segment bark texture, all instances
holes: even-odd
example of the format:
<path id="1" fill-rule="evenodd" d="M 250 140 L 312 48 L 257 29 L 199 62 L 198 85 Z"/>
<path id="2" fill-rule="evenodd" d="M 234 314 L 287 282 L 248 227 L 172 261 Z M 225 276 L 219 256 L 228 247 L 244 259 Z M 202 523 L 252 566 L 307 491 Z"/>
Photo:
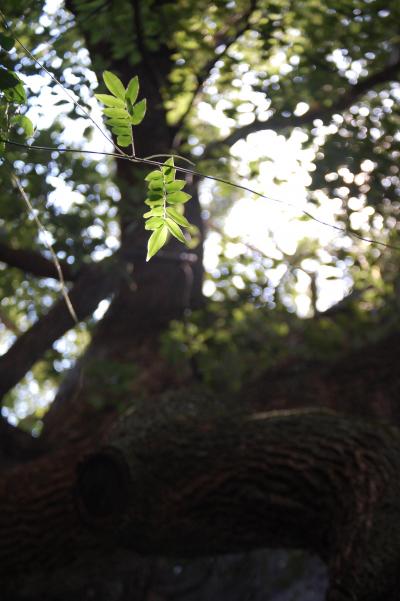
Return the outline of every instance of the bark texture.
<path id="1" fill-rule="evenodd" d="M 32 462 L 23 468 L 8 469 L 1 480 L 0 499 L 0 550 L 3 587 L 10 599 L 43 593 L 55 569 L 59 577 L 66 577 L 75 563 L 103 565 L 109 558 L 122 552 L 190 557 L 267 547 L 304 548 L 319 555 L 328 565 L 330 578 L 329 601 L 357 599 L 364 601 L 397 599 L 399 580 L 397 567 L 400 556 L 400 492 L 397 476 L 400 460 L 399 431 L 362 420 L 355 421 L 322 411 L 301 411 L 267 415 L 263 413 L 227 414 L 227 407 L 211 401 L 200 407 L 198 401 L 182 394 L 179 398 L 165 398 L 152 405 L 138 406 L 116 424 L 99 449 L 86 449 L 78 445 Z"/>

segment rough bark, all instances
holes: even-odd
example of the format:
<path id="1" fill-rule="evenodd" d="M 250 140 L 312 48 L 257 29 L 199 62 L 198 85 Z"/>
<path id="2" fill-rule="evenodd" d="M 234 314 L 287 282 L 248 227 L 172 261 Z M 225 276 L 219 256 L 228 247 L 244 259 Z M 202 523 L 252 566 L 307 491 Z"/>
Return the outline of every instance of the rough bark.
<path id="1" fill-rule="evenodd" d="M 67 574 L 75 562 L 101 562 L 124 549 L 146 555 L 174 555 L 189 557 L 267 547 L 304 548 L 319 554 L 328 565 L 330 577 L 329 601 L 355 599 L 364 601 L 397 599 L 399 580 L 397 567 L 400 556 L 400 493 L 397 475 L 400 464 L 399 430 L 359 420 L 355 421 L 324 412 L 307 411 L 268 416 L 264 413 L 228 414 L 229 407 L 210 400 L 202 406 L 195 400 L 182 395 L 139 406 L 120 421 L 98 449 L 86 449 L 76 445 L 32 462 L 24 467 L 7 470 L 0 483 L 0 568 L 5 592 L 16 597 L 34 591 L 37 596 L 52 571 Z"/>

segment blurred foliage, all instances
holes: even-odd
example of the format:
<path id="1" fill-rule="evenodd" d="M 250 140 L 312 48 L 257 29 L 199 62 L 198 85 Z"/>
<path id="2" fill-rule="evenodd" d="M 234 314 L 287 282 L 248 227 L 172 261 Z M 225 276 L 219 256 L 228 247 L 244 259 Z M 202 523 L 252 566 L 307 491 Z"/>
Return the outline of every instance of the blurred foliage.
<path id="1" fill-rule="evenodd" d="M 400 185 L 399 87 L 398 74 L 357 96 L 343 108 L 339 103 L 359 83 L 400 61 L 400 3 L 377 0 L 257 0 L 186 0 L 168 1 L 142 0 L 136 4 L 128 0 L 70 0 L 64 3 L 3 0 L 1 9 L 9 21 L 13 34 L 44 64 L 97 120 L 102 121 L 94 95 L 98 75 L 105 69 L 120 71 L 122 65 L 139 74 L 145 90 L 154 79 L 162 95 L 162 106 L 149 107 L 147 120 L 158 110 L 174 134 L 174 150 L 196 161 L 198 170 L 239 181 L 242 173 L 253 183 L 263 162 L 275 166 L 267 147 L 244 168 L 245 157 L 231 155 L 227 146 L 221 145 L 202 160 L 207 145 L 256 120 L 281 119 L 281 134 L 289 137 L 299 115 L 318 110 L 322 118 L 304 123 L 302 147 L 311 151 L 311 198 L 314 208 L 336 206 L 336 224 L 399 247 L 398 224 Z M 207 278 L 211 297 L 205 310 L 187 315 L 184 321 L 173 324 L 162 340 L 163 351 L 174 361 L 190 362 L 198 377 L 215 389 L 238 388 L 261 368 L 287 357 L 330 357 L 398 325 L 400 297 L 399 253 L 344 236 L 322 247 L 314 240 L 302 240 L 292 254 L 278 250 L 269 256 L 222 237 L 218 267 Z M 89 158 L 85 154 L 26 150 L 7 145 L 6 155 L 49 234 L 58 257 L 77 267 L 115 251 L 119 243 L 120 198 L 128 193 L 110 158 Z M 29 101 L 19 111 L 30 118 L 35 126 L 34 144 L 45 146 L 101 147 L 98 134 L 57 86 L 17 44 L 9 51 L 0 50 L 2 64 L 23 80 Z M 0 263 L 0 318 L 13 327 L 0 326 L 0 344 L 5 351 L 19 331 L 24 331 L 48 308 L 60 292 L 55 282 L 33 278 Z M 10 182 L 9 164 L 0 166 L 0 241 L 17 248 L 31 248 L 47 254 L 34 222 Z M 223 230 L 225 216 L 242 193 L 224 184 L 202 184 L 206 220 Z M 318 301 L 321 287 L 334 280 L 346 282 L 348 297 L 325 314 L 319 312 Z M 37 383 L 56 382 L 62 370 L 54 368 L 60 358 L 51 351 L 34 371 Z M 308 307 L 301 320 L 297 314 L 300 281 L 308 282 Z M 62 354 L 67 363 L 76 356 L 81 344 L 65 345 Z M 23 131 L 14 130 L 11 139 L 24 142 Z M 10 411 L 18 400 L 14 390 L 8 400 Z M 154 137 L 161 124 L 154 116 Z M 89 55 L 87 46 L 98 49 Z"/>

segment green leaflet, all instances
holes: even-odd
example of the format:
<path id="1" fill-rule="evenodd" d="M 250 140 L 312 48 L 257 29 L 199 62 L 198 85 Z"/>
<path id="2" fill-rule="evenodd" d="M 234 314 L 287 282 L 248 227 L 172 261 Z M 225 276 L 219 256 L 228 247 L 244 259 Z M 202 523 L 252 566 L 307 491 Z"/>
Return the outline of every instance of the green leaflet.
<path id="1" fill-rule="evenodd" d="M 171 208 L 167 208 L 166 211 L 168 216 L 172 219 L 178 224 L 184 227 L 190 227 L 191 224 L 189 222 L 184 215 L 179 214 L 175 209 Z"/>
<path id="2" fill-rule="evenodd" d="M 169 183 L 174 181 L 175 179 L 176 171 L 173 167 L 174 163 L 172 156 L 171 158 L 166 161 L 165 161 L 164 165 L 166 166 L 162 167 L 162 171 L 164 176 L 165 182 Z"/>
<path id="3" fill-rule="evenodd" d="M 180 192 L 176 192 L 167 195 L 167 201 L 172 204 L 185 203 L 191 198 L 191 195 L 181 191 Z"/>
<path id="4" fill-rule="evenodd" d="M 21 81 L 17 75 L 11 71 L 4 68 L 0 68 L 0 89 L 4 94 L 4 98 L 9 102 L 13 102 L 17 104 L 24 104 L 27 100 L 26 94 Z"/>
<path id="5" fill-rule="evenodd" d="M 103 79 L 106 86 L 113 96 L 117 97 L 124 101 L 125 101 L 125 88 L 120 79 L 116 75 L 109 71 L 104 71 L 103 75 Z"/>
<path id="6" fill-rule="evenodd" d="M 152 245 L 152 252 L 148 254 L 148 260 L 166 243 L 168 236 L 155 237 L 156 232 L 162 230 L 168 232 L 182 243 L 189 244 L 180 227 L 193 228 L 183 214 L 184 209 L 182 205 L 190 199 L 190 195 L 182 191 L 185 185 L 185 181 L 181 180 L 175 180 L 176 172 L 173 157 L 170 157 L 159 169 L 151 171 L 145 178 L 149 185 L 148 197 L 145 202 L 151 209 L 144 214 L 144 219 L 146 220 L 145 229 L 154 230 L 149 240 L 157 240 L 158 249 L 154 250 L 155 246 Z M 169 205 L 178 205 L 178 209 Z"/>
<path id="7" fill-rule="evenodd" d="M 150 182 L 154 180 L 161 180 L 163 179 L 163 175 L 161 171 L 162 170 L 153 170 L 155 171 L 151 171 L 145 178 L 146 181 Z"/>
<path id="8" fill-rule="evenodd" d="M 125 108 L 125 103 L 122 99 L 106 94 L 95 94 L 95 96 L 98 100 L 104 104 L 109 107 L 124 108 Z"/>
<path id="9" fill-rule="evenodd" d="M 174 192 L 179 191 L 185 186 L 186 182 L 183 180 L 176 180 L 166 184 L 166 189 L 167 193 L 171 193 Z"/>
<path id="10" fill-rule="evenodd" d="M 151 257 L 155 255 L 164 245 L 167 239 L 168 233 L 168 227 L 164 224 L 153 232 L 148 240 L 147 253 L 146 261 L 149 261 Z"/>
<path id="11" fill-rule="evenodd" d="M 162 178 L 150 180 L 149 185 L 149 190 L 153 191 L 155 192 L 159 190 L 163 190 L 163 178 L 161 177 Z"/>
<path id="12" fill-rule="evenodd" d="M 104 110 L 103 108 L 103 113 L 107 116 L 114 118 L 124 119 L 128 120 L 129 118 L 129 113 L 123 108 L 105 108 Z"/>
<path id="13" fill-rule="evenodd" d="M 132 141 L 130 135 L 120 135 L 118 136 L 117 137 L 117 142 L 119 146 L 126 147 L 130 146 L 130 145 Z"/>
<path id="14" fill-rule="evenodd" d="M 129 136 L 130 138 L 131 132 L 131 128 L 128 126 L 120 127 L 122 126 L 113 126 L 112 129 L 113 133 L 118 136 Z"/>
<path id="15" fill-rule="evenodd" d="M 186 243 L 186 239 L 184 236 L 182 231 L 177 223 L 172 219 L 168 217 L 167 216 L 166 221 L 166 222 L 168 229 L 173 236 L 185 244 Z"/>
<path id="16" fill-rule="evenodd" d="M 104 82 L 111 94 L 96 94 L 95 97 L 107 107 L 103 109 L 103 114 L 110 118 L 105 122 L 110 126 L 113 133 L 117 138 L 117 144 L 122 147 L 126 147 L 132 145 L 132 154 L 135 154 L 132 129 L 132 125 L 137 125 L 142 122 L 146 112 L 146 99 L 143 99 L 136 104 L 134 104 L 137 98 L 139 90 L 139 81 L 137 75 L 130 80 L 126 90 L 121 80 L 116 75 L 109 71 L 104 71 L 103 76 Z"/>
<path id="17" fill-rule="evenodd" d="M 134 76 L 130 81 L 127 87 L 125 96 L 126 100 L 128 100 L 133 104 L 134 104 L 137 98 L 139 90 L 139 83 L 138 76 Z"/>
<path id="18" fill-rule="evenodd" d="M 146 109 L 146 99 L 142 99 L 141 101 L 134 106 L 133 107 L 131 114 L 131 124 L 136 125 L 140 124 L 143 119 L 145 115 Z"/>
<path id="19" fill-rule="evenodd" d="M 152 208 L 150 211 L 146 212 L 143 216 L 145 219 L 150 217 L 157 216 L 162 216 L 164 212 L 164 210 L 162 206 L 160 207 Z"/>
<path id="20" fill-rule="evenodd" d="M 163 204 L 163 199 L 161 198 L 157 200 L 151 200 L 147 198 L 145 201 L 145 204 L 152 208 L 158 206 L 162 206 Z"/>
<path id="21" fill-rule="evenodd" d="M 156 229 L 165 223 L 163 218 L 161 217 L 151 217 L 146 221 L 145 225 L 145 229 L 148 230 L 154 230 Z"/>

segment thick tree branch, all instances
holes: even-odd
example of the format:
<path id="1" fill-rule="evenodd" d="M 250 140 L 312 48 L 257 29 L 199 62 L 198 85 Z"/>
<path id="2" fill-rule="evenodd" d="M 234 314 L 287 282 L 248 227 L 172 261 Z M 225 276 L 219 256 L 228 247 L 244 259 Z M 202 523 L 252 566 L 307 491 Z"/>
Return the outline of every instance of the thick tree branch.
<path id="1" fill-rule="evenodd" d="M 313 405 L 333 409 L 347 414 L 388 420 L 400 427 L 400 407 L 398 401 L 400 397 L 400 379 L 398 371 L 398 358 L 400 354 L 400 331 L 395 331 L 376 342 L 367 344 L 360 349 L 345 353 L 337 360 L 326 360 L 300 361 L 294 358 L 289 358 L 281 365 L 266 370 L 252 381 L 246 383 L 241 396 L 242 402 L 250 403 L 253 408 L 261 410 L 296 408 Z"/>
<path id="2" fill-rule="evenodd" d="M 56 340 L 75 325 L 64 299 L 59 299 L 46 315 L 42 317 L 27 331 L 19 337 L 11 348 L 0 359 L 0 398 L 18 383 L 45 351 L 49 349 Z M 82 271 L 81 275 L 69 293 L 70 299 L 78 319 L 82 320 L 91 315 L 100 301 L 112 293 L 120 277 L 119 269 L 113 268 L 109 258 L 102 262 L 88 267 Z"/>
<path id="3" fill-rule="evenodd" d="M 33 438 L 29 433 L 25 432 L 18 428 L 13 426 L 0 416 L 0 468 L 25 461 L 33 460 L 36 450 L 39 446 L 39 442 L 37 438 Z"/>
<path id="4" fill-rule="evenodd" d="M 16 249 L 0 242 L 0 262 L 4 262 L 11 267 L 15 267 L 34 276 L 59 279 L 56 267 L 52 261 L 44 256 L 40 253 L 34 250 Z M 70 281 L 76 280 L 78 276 L 78 272 L 72 268 L 69 264 L 63 261 L 59 261 L 60 266 L 65 280 Z"/>
<path id="5" fill-rule="evenodd" d="M 79 561 L 95 562 L 119 549 L 154 555 L 166 554 L 189 557 L 267 547 L 303 548 L 318 553 L 329 566 L 330 578 L 329 600 L 395 601 L 398 597 L 400 548 L 400 485 L 397 477 L 400 466 L 400 432 L 362 420 L 356 421 L 320 411 L 288 412 L 281 414 L 234 413 L 217 403 L 197 402 L 183 395 L 136 406 L 135 412 L 123 418 L 106 441 L 106 447 L 99 447 L 82 458 L 82 448 L 64 449 L 58 456 L 41 458 L 26 466 L 6 472 L 0 483 L 0 568 L 3 584 L 10 597 L 28 585 L 29 576 L 41 581 L 49 597 L 49 580 L 55 568 L 70 574 L 71 564 L 79 551 Z M 59 571 L 58 580 L 67 581 Z"/>
<path id="6" fill-rule="evenodd" d="M 300 127 L 312 124 L 314 120 L 319 119 L 325 121 L 330 118 L 333 114 L 341 112 L 348 108 L 358 100 L 369 90 L 381 84 L 393 81 L 397 81 L 400 70 L 400 59 L 380 71 L 367 77 L 350 87 L 329 106 L 325 106 L 319 105 L 300 116 L 292 115 L 289 117 L 285 117 L 280 114 L 276 113 L 266 121 L 260 121 L 256 119 L 251 123 L 242 127 L 235 129 L 224 139 L 211 142 L 206 148 L 202 157 L 205 158 L 212 156 L 217 149 L 224 146 L 231 146 L 240 140 L 245 138 L 250 134 L 265 130 L 272 130 L 276 131 L 288 128 Z"/>

